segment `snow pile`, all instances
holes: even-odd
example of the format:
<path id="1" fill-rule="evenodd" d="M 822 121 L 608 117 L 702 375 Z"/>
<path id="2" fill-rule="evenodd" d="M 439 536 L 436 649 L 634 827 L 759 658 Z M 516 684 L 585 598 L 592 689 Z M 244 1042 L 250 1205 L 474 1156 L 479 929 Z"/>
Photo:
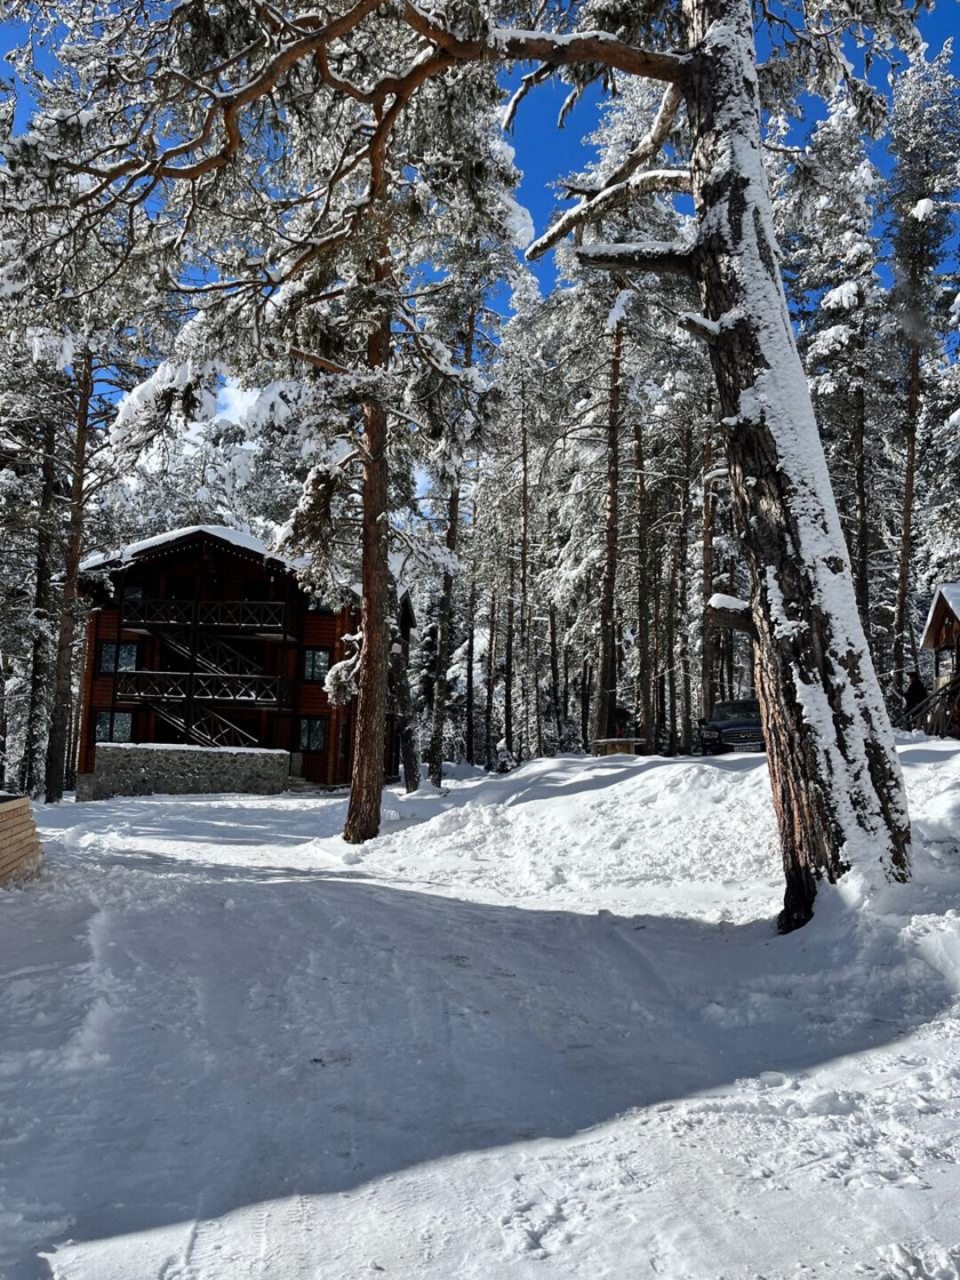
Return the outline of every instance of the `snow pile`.
<path id="1" fill-rule="evenodd" d="M 39 809 L 49 870 L 32 888 L 0 893 L 0 1274 L 7 1280 L 174 1280 L 353 1280 L 367 1273 L 426 1280 L 556 1277 L 700 1280 L 960 1276 L 960 804 L 960 745 L 912 738 L 899 748 L 916 820 L 916 879 L 872 893 L 856 875 L 821 896 L 813 924 L 783 940 L 772 929 L 781 889 L 765 760 L 737 755 L 705 761 L 557 758 L 491 778 L 463 768 L 439 790 L 384 795 L 384 834 L 359 850 L 340 839 L 345 797 L 158 797 Z"/>

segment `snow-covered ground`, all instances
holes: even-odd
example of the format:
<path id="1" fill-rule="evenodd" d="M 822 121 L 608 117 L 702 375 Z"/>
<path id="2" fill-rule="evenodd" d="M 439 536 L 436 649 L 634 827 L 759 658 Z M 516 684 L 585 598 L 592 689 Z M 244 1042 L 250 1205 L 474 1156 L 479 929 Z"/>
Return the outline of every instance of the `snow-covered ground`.
<path id="1" fill-rule="evenodd" d="M 365 1276 L 489 1280 L 502 1276 L 706 1280 L 960 1278 L 960 748 L 918 740 L 901 746 L 917 833 L 916 879 L 861 906 L 857 881 L 822 895 L 814 923 L 784 940 L 772 928 L 781 893 L 764 758 L 726 757 L 704 762 L 626 759 L 539 761 L 506 778 L 460 777 L 445 794 L 386 795 L 384 835 L 359 851 L 339 840 L 343 798 L 245 797 L 127 799 L 38 810 L 49 859 L 44 880 L 0 895 L 0 1275 L 7 1280 L 353 1280 Z"/>

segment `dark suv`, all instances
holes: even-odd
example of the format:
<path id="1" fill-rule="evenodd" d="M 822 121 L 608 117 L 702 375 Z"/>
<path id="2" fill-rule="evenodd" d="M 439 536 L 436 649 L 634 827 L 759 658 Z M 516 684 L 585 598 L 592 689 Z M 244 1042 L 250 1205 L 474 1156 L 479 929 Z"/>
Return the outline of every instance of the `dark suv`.
<path id="1" fill-rule="evenodd" d="M 765 750 L 761 726 L 759 702 L 754 699 L 718 703 L 715 707 L 709 719 L 701 722 L 700 731 L 701 750 L 704 755 L 714 755 L 732 751 L 741 752 L 760 752 Z"/>

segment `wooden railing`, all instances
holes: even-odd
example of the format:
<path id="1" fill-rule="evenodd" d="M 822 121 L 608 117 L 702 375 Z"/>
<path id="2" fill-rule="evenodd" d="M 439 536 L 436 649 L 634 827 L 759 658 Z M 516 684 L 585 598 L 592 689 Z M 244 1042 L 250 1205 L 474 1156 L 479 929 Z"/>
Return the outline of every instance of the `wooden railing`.
<path id="1" fill-rule="evenodd" d="M 156 672 L 143 670 L 118 671 L 116 682 L 116 696 L 118 701 L 160 700 L 165 701 L 184 701 L 188 698 L 190 675 L 186 673 Z"/>
<path id="2" fill-rule="evenodd" d="M 194 701 L 239 703 L 278 706 L 285 691 L 285 682 L 278 676 L 212 673 L 201 671 L 193 673 L 134 670 L 118 672 L 116 694 L 118 701 L 179 702 Z"/>
<path id="3" fill-rule="evenodd" d="M 254 747 L 259 744 L 256 737 L 212 710 L 204 709 L 188 726 L 185 720 L 174 712 L 167 706 L 155 703 L 152 708 L 161 719 L 179 731 L 185 740 L 207 746 L 224 747 Z"/>
<path id="4" fill-rule="evenodd" d="M 269 601 L 201 601 L 196 604 L 198 626 L 204 627 L 227 627 L 240 630 L 274 631 L 283 629 L 284 615 L 284 603 Z M 194 618 L 194 603 L 190 601 L 143 598 L 138 600 L 126 600 L 123 606 L 123 623 L 151 626 L 191 626 Z"/>
<path id="5" fill-rule="evenodd" d="M 193 619 L 193 603 L 190 601 L 141 598 L 125 600 L 123 606 L 123 623 L 137 623 L 160 626 L 189 626 Z"/>
<path id="6" fill-rule="evenodd" d="M 197 623 L 201 626 L 228 627 L 244 630 L 281 630 L 283 626 L 284 606 L 282 602 L 219 601 L 221 602 L 199 602 Z"/>

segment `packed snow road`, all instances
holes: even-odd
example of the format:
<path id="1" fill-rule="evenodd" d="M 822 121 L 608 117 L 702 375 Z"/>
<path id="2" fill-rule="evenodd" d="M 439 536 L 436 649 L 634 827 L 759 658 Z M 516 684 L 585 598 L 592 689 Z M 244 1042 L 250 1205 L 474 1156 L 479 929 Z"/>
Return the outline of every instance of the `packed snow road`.
<path id="1" fill-rule="evenodd" d="M 363 1276 L 481 1280 L 532 1276 L 751 1280 L 795 1277 L 960 1278 L 960 753 L 956 745 L 914 741 L 901 748 L 916 824 L 916 880 L 864 904 L 857 880 L 822 895 L 814 923 L 785 940 L 772 930 L 781 889 L 764 759 L 739 757 L 697 762 L 614 759 L 538 761 L 505 778 L 460 777 L 441 794 L 385 795 L 384 835 L 359 851 L 339 840 L 343 798 L 152 798 L 38 810 L 49 858 L 43 881 L 0 896 L 0 1275 L 5 1280 L 348 1280 Z"/>

